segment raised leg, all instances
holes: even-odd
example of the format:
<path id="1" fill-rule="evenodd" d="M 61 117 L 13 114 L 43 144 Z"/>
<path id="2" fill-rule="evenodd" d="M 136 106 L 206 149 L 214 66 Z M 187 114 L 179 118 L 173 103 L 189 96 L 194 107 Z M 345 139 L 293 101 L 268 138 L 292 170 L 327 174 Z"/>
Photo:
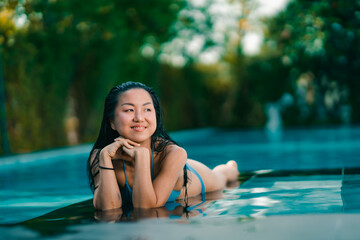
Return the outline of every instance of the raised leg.
<path id="1" fill-rule="evenodd" d="M 226 163 L 227 164 L 222 164 L 217 166 L 212 170 L 216 175 L 221 176 L 225 181 L 227 183 L 237 180 L 237 179 L 239 175 L 238 167 L 236 162 L 232 160 L 231 160 Z"/>

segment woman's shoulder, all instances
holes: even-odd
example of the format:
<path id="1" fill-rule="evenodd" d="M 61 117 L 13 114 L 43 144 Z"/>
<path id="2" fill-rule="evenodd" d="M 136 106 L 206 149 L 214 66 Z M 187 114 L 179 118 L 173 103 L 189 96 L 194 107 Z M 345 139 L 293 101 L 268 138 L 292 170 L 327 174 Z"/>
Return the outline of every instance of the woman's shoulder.
<path id="1" fill-rule="evenodd" d="M 186 161 L 187 157 L 187 153 L 185 149 L 177 145 L 168 145 L 165 150 L 165 154 L 166 158 L 168 157 L 185 158 Z"/>
<path id="2" fill-rule="evenodd" d="M 164 138 L 159 137 L 157 138 L 156 138 L 154 146 L 155 146 L 154 150 L 157 152 L 165 155 L 169 153 L 169 152 L 176 151 L 177 148 L 178 149 L 183 149 L 173 141 L 168 139 L 164 139 Z M 180 150 L 177 150 L 178 151 Z"/>
<path id="3" fill-rule="evenodd" d="M 169 145 L 168 145 L 165 150 L 167 154 L 171 154 L 169 153 L 176 154 L 183 154 L 185 153 L 186 155 L 186 150 L 183 148 L 177 145 L 173 144 Z"/>
<path id="4" fill-rule="evenodd" d="M 173 168 L 176 166 L 180 166 L 178 167 L 185 165 L 187 158 L 187 154 L 184 148 L 181 147 L 177 145 L 170 145 L 165 148 L 161 155 L 161 164 L 160 162 L 161 168 Z"/>

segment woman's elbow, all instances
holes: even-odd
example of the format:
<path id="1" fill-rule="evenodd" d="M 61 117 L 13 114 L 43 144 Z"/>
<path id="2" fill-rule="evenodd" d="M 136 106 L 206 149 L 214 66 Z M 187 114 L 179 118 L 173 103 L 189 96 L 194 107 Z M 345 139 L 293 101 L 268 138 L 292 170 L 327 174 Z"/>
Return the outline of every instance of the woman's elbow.
<path id="1" fill-rule="evenodd" d="M 98 199 L 99 198 L 94 197 L 93 200 L 93 205 L 96 210 L 101 210 L 99 211 L 105 210 L 104 207 Z"/>
<path id="2" fill-rule="evenodd" d="M 102 199 L 98 197 L 97 198 L 95 194 L 93 200 L 93 205 L 96 210 L 101 210 L 101 211 L 114 209 L 121 208 L 122 204 L 122 202 L 120 201 L 105 201 Z"/>

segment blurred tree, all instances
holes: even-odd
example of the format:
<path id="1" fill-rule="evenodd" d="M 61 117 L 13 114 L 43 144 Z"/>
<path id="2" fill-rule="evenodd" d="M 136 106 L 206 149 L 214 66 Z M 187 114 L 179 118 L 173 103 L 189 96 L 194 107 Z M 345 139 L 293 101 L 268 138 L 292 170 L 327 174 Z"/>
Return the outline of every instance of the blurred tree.
<path id="1" fill-rule="evenodd" d="M 155 56 L 162 41 L 167 38 L 168 28 L 181 6 L 181 1 L 170 2 L 162 0 L 152 1 L 115 1 L 111 0 L 83 1 L 78 0 L 70 1 L 60 0 L 38 1 L 27 1 L 5 0 L 0 3 L 0 26 L 2 35 L 0 40 L 4 43 L 4 51 L 8 117 L 8 129 L 14 152 L 18 152 L 67 145 L 65 129 L 78 130 L 77 140 L 81 142 L 94 140 L 100 124 L 104 98 L 112 86 L 128 80 L 139 81 L 156 86 L 154 74 L 158 65 Z M 75 122 L 80 122 L 77 128 Z"/>
<path id="2" fill-rule="evenodd" d="M 186 6 L 180 11 L 176 20 L 170 29 L 172 35 L 170 39 L 162 45 L 158 60 L 165 65 L 161 72 L 161 83 L 167 86 L 161 94 L 164 100 L 166 113 L 171 116 L 166 123 L 170 130 L 175 129 L 212 126 L 230 127 L 249 126 L 258 126 L 262 124 L 263 120 L 258 112 L 262 108 L 257 108 L 248 92 L 248 86 L 244 77 L 244 57 L 239 50 L 244 31 L 239 25 L 244 24 L 253 7 L 251 1 L 243 0 L 225 1 L 188 1 Z M 186 117 L 183 112 L 178 109 L 186 109 Z"/>
<path id="3" fill-rule="evenodd" d="M 297 0 L 289 3 L 287 9 L 274 18 L 263 20 L 267 25 L 267 29 L 263 52 L 273 63 L 269 65 L 273 76 L 271 83 L 279 87 L 273 88 L 274 99 L 279 98 L 279 93 L 287 88 L 297 98 L 297 114 L 293 111 L 285 116 L 290 124 L 318 123 L 327 123 L 350 122 L 350 110 L 351 112 L 351 121 L 357 124 L 360 120 L 360 97 L 358 93 L 360 89 L 360 83 L 358 79 L 360 68 L 360 31 L 360 3 L 356 1 L 334 1 L 319 0 L 315 1 Z M 253 66 L 260 66 L 265 63 L 257 63 Z"/>
<path id="4" fill-rule="evenodd" d="M 3 56 L 2 51 L 3 51 L 2 47 L 2 43 L 0 40 L 0 119 L 1 139 L 1 144 L 2 150 L 5 154 L 9 154 L 11 153 L 9 143 L 7 125 L 6 109 L 5 96 L 5 82 L 3 68 Z M 0 34 L 1 36 L 1 31 Z"/>
<path id="5" fill-rule="evenodd" d="M 279 102 L 287 92 L 295 98 L 295 103 L 283 111 L 286 124 L 302 124 L 350 122 L 350 111 L 353 122 L 358 123 L 360 119 L 360 103 L 358 74 L 360 70 L 359 28 L 360 14 L 358 1 L 313 1 L 299 0 L 290 2 L 288 8 L 275 17 L 263 18 L 264 40 L 260 54 L 255 56 L 247 56 L 242 44 L 249 34 L 257 31 L 252 14 L 256 10 L 258 2 L 247 0 L 200 1 L 191 0 L 155 1 L 136 0 L 130 1 L 96 0 L 2 0 L 0 4 L 0 41 L 3 47 L 5 88 L 6 92 L 7 127 L 13 152 L 21 152 L 83 142 L 94 141 L 100 124 L 104 98 L 111 87 L 129 80 L 143 82 L 154 87 L 160 96 L 166 116 L 166 125 L 169 130 L 210 126 L 235 127 L 263 126 L 266 120 L 264 110 L 267 102 Z"/>

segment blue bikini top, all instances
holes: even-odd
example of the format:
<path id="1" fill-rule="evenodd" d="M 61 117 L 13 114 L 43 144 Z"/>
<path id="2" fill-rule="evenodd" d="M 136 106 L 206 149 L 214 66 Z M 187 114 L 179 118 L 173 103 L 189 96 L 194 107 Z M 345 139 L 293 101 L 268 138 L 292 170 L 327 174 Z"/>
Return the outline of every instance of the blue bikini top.
<path id="1" fill-rule="evenodd" d="M 123 165 L 125 177 L 125 183 L 124 187 L 120 187 L 120 189 L 123 205 L 128 206 L 128 205 L 132 205 L 132 190 L 129 185 L 127 179 L 126 171 L 125 166 L 125 162 L 123 159 Z M 181 192 L 182 191 L 178 191 L 172 190 L 172 191 L 167 201 L 168 202 L 172 202 L 176 200 L 179 196 Z M 151 171 L 152 181 L 154 178 L 153 159 L 153 150 L 151 153 Z"/>

